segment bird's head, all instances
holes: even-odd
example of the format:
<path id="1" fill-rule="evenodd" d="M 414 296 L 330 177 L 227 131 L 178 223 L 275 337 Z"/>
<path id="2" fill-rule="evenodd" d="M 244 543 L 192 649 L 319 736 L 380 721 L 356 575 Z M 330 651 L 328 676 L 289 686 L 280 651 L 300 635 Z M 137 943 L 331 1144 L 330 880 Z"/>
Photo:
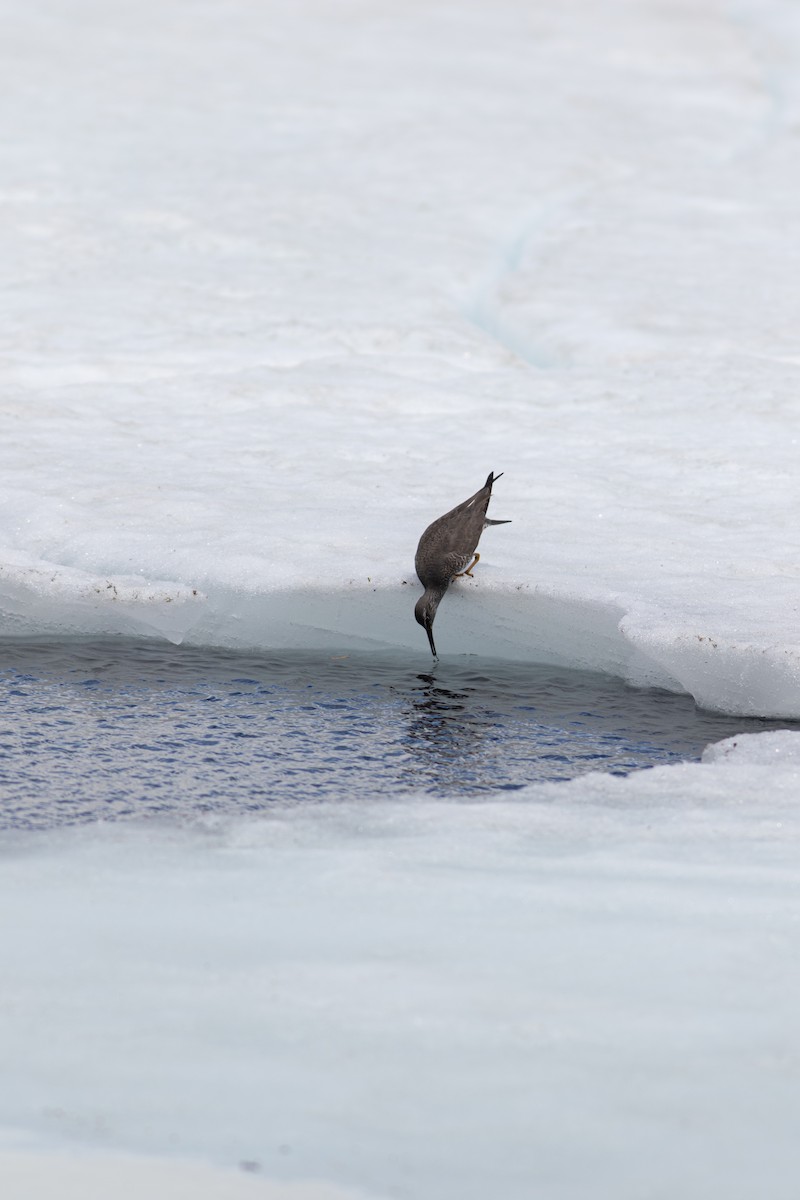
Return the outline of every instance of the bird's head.
<path id="1" fill-rule="evenodd" d="M 416 603 L 415 610 L 415 619 L 426 631 L 434 658 L 438 658 L 432 634 L 432 627 L 438 606 L 444 593 L 432 590 L 429 587 Z"/>

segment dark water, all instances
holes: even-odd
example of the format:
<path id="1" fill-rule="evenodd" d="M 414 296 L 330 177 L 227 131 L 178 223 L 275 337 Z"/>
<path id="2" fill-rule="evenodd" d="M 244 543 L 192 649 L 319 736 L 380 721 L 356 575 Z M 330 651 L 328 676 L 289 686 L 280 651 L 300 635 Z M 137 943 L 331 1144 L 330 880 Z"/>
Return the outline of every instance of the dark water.
<path id="1" fill-rule="evenodd" d="M 634 690 L 606 676 L 533 665 L 464 658 L 421 669 L 420 658 L 288 652 L 248 655 L 203 649 L 117 641 L 102 643 L 62 642 L 55 644 L 0 643 L 0 827 L 34 827 L 144 814 L 258 810 L 275 801 L 333 800 L 354 796 L 382 797 L 409 790 L 441 795 L 477 795 L 518 788 L 532 781 L 564 780 L 594 769 L 618 773 L 699 756 L 706 743 L 743 731 L 777 727 L 780 723 L 718 717 L 697 711 L 691 699 L 659 691 Z"/>

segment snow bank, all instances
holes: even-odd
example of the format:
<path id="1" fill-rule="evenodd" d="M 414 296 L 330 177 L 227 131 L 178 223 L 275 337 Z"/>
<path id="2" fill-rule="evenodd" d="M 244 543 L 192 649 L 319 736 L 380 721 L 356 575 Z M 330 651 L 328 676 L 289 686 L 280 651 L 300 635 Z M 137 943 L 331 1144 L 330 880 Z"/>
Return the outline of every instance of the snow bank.
<path id="1" fill-rule="evenodd" d="M 15 1200 L 77 1190 L 83 1200 L 113 1179 L 113 1195 L 226 1196 L 328 1199 L 337 1187 L 361 1194 L 463 1200 L 593 1197 L 628 1200 L 655 1193 L 701 1200 L 713 1194 L 793 1200 L 797 1193 L 798 985 L 798 849 L 800 845 L 800 735 L 785 732 L 731 739 L 708 750 L 704 761 L 614 777 L 599 774 L 480 803 L 405 800 L 276 807 L 257 818 L 176 826 L 149 821 L 5 836 L 1 850 L 0 907 L 15 916 L 0 931 L 4 967 L 0 1122 L 29 1136 L 0 1158 L 0 1185 Z M 138 1163 L 115 1155 L 168 1156 L 172 1164 Z M 255 1177 L 235 1171 L 242 1163 L 261 1166 Z M 215 1164 L 220 1173 L 184 1164 L 189 1160 Z"/>
<path id="2" fill-rule="evenodd" d="M 196 7 L 179 0 L 98 14 L 90 0 L 39 1 L 9 12 L 0 63 L 8 98 L 0 122 L 9 158 L 0 195 L 3 327 L 0 342 L 0 636 L 131 633 L 231 646 L 405 646 L 426 657 L 425 639 L 413 620 L 413 552 L 423 527 L 500 470 L 493 512 L 514 524 L 486 531 L 477 578 L 457 584 L 436 621 L 440 652 L 497 654 L 601 668 L 632 680 L 690 691 L 702 705 L 734 713 L 800 717 L 799 548 L 795 525 L 798 436 L 798 156 L 800 21 L 791 1 L 684 4 L 573 1 L 565 5 L 379 3 L 344 18 L 338 6 L 308 0 L 275 18 L 245 0 Z"/>
<path id="3" fill-rule="evenodd" d="M 181 610 L 192 605 L 197 609 L 205 598 L 197 590 L 165 581 L 151 581 L 135 576 L 100 576 L 11 552 L 0 563 L 0 610 L 2 614 L 4 636 L 91 635 L 126 634 L 132 636 L 165 637 L 180 643 L 191 620 Z"/>
<path id="4" fill-rule="evenodd" d="M 118 1200 L 187 1200 L 367 1200 L 366 1195 L 320 1183 L 279 1183 L 260 1179 L 255 1175 L 241 1175 L 197 1164 L 110 1154 L 40 1153 L 0 1150 L 0 1187 L 8 1200 L 46 1200 L 49 1196 L 62 1200 L 105 1200 L 112 1195 Z"/>

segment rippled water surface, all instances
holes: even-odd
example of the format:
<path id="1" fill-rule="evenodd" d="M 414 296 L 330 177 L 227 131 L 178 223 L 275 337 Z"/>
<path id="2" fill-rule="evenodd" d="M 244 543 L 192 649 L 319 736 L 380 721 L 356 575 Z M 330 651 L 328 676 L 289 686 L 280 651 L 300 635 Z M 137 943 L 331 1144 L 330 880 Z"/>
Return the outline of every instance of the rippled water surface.
<path id="1" fill-rule="evenodd" d="M 413 791 L 444 795 L 473 795 L 517 788 L 533 781 L 566 779 L 593 770 L 618 772 L 697 757 L 707 743 L 747 729 L 774 727 L 775 723 L 724 718 L 698 712 L 690 698 L 657 691 L 633 690 L 609 677 L 542 666 L 463 658 L 421 670 L 419 658 L 286 652 L 259 655 L 116 641 L 112 643 L 0 644 L 0 824 L 7 827 L 43 826 L 141 814 L 258 810 L 271 802 L 322 800 Z"/>

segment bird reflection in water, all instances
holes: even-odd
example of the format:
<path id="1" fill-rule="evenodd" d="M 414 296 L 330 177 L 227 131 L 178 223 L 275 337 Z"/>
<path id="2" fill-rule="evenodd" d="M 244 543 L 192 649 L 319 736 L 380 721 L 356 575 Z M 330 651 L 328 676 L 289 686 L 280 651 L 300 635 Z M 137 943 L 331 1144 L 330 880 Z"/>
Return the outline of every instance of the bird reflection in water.
<path id="1" fill-rule="evenodd" d="M 491 790 L 496 784 L 487 753 L 488 745 L 495 740 L 491 736 L 493 724 L 482 719 L 474 702 L 474 688 L 454 690 L 445 686 L 432 673 L 416 675 L 420 686 L 413 685 L 408 696 L 411 704 L 407 729 L 402 741 L 409 758 L 408 773 L 414 786 L 442 793 L 463 793 Z"/>

